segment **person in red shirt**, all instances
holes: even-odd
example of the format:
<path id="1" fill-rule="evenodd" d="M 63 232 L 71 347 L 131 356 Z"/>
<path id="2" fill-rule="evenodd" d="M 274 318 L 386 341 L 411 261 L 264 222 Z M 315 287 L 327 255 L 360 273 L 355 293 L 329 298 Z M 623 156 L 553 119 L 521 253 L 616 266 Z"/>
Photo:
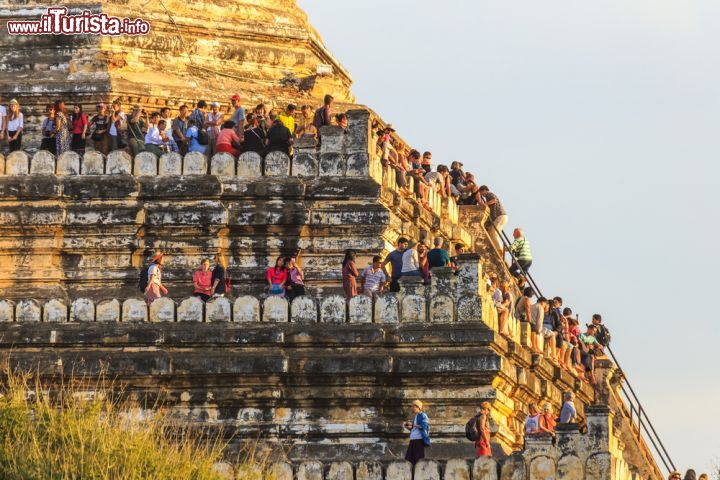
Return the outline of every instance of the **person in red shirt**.
<path id="1" fill-rule="evenodd" d="M 80 155 L 83 155 L 85 151 L 86 141 L 86 135 L 89 124 L 87 117 L 83 112 L 82 105 L 76 104 L 73 109 L 73 112 L 71 116 L 72 130 L 72 134 L 71 149 Z"/>
<path id="2" fill-rule="evenodd" d="M 229 153 L 235 157 L 239 156 L 242 143 L 240 139 L 234 130 L 235 124 L 233 121 L 227 121 L 222 124 L 222 129 L 219 133 L 216 140 L 216 153 L 220 153 L 222 152 Z"/>
<path id="3" fill-rule="evenodd" d="M 193 281 L 195 289 L 193 295 L 193 296 L 201 298 L 205 302 L 209 300 L 212 294 L 212 273 L 210 270 L 210 259 L 203 259 L 200 268 L 194 272 Z"/>
<path id="4" fill-rule="evenodd" d="M 539 431 L 547 433 L 554 437 L 555 435 L 556 418 L 553 412 L 552 404 L 546 402 L 543 407 L 543 412 L 539 418 Z"/>
<path id="5" fill-rule="evenodd" d="M 269 295 L 284 297 L 285 293 L 285 288 L 287 281 L 287 270 L 285 266 L 283 257 L 278 257 L 275 262 L 275 266 L 268 269 L 266 273 L 266 276 L 269 287 Z"/>

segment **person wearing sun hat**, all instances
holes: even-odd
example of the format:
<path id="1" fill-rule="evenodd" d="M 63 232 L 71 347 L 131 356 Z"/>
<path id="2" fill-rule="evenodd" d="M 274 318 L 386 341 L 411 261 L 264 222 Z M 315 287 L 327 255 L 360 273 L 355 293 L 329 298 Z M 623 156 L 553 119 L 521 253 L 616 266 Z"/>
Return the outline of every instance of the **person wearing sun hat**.
<path id="1" fill-rule="evenodd" d="M 406 452 L 405 459 L 415 465 L 417 462 L 425 457 L 424 452 L 426 446 L 430 446 L 429 429 L 429 420 L 427 415 L 423 410 L 423 402 L 419 400 L 414 400 L 410 405 L 414 415 L 412 422 L 404 422 L 404 427 L 410 431 L 410 440 L 408 448 Z"/>
<path id="2" fill-rule="evenodd" d="M 154 254 L 150 262 L 151 264 L 148 268 L 148 282 L 145 289 L 146 301 L 149 307 L 155 299 L 156 300 L 164 295 L 167 295 L 168 291 L 162 283 L 162 270 L 164 255 L 160 250 Z"/>

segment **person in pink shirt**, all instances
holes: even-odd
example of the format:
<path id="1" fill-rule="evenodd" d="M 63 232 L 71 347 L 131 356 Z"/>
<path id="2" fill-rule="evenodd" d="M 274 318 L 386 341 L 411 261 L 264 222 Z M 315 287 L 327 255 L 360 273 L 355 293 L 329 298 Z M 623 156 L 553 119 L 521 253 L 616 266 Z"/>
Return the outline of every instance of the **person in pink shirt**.
<path id="1" fill-rule="evenodd" d="M 240 154 L 241 141 L 237 134 L 234 132 L 235 123 L 231 121 L 227 121 L 222 125 L 222 129 L 218 134 L 216 142 L 216 152 L 219 153 L 223 152 L 228 153 L 236 157 Z"/>
<path id="2" fill-rule="evenodd" d="M 200 268 L 194 272 L 193 281 L 195 289 L 193 295 L 193 296 L 201 298 L 205 302 L 209 300 L 212 295 L 212 273 L 210 270 L 210 259 L 203 259 Z"/>
<path id="3" fill-rule="evenodd" d="M 266 273 L 266 277 L 269 287 L 269 295 L 284 297 L 285 293 L 285 289 L 288 277 L 287 270 L 285 266 L 285 262 L 283 257 L 278 257 L 276 260 L 275 266 L 269 268 Z"/>

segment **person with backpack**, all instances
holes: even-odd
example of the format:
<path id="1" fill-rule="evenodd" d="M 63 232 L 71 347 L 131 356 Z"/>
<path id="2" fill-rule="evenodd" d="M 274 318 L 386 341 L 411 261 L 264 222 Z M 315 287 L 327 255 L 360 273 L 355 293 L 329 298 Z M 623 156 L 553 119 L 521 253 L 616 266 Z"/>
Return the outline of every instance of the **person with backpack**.
<path id="1" fill-rule="evenodd" d="M 212 296 L 223 296 L 229 292 L 230 280 L 227 274 L 227 263 L 222 253 L 218 253 L 215 257 L 215 266 L 212 271 L 212 275 L 211 279 L 212 285 Z"/>
<path id="2" fill-rule="evenodd" d="M 412 422 L 404 422 L 404 427 L 410 431 L 410 442 L 404 459 L 408 461 L 414 466 L 420 460 L 425 458 L 425 447 L 430 446 L 429 429 L 429 420 L 427 415 L 423 410 L 423 403 L 419 400 L 414 400 L 411 405 L 414 416 Z"/>
<path id="3" fill-rule="evenodd" d="M 592 323 L 596 328 L 596 332 L 595 336 L 597 340 L 604 348 L 608 346 L 611 340 L 611 335 L 609 331 L 606 326 L 602 324 L 602 318 L 600 314 L 594 314 L 592 317 Z"/>
<path id="4" fill-rule="evenodd" d="M 476 452 L 476 457 L 488 456 L 492 456 L 490 441 L 490 432 L 489 419 L 491 408 L 491 404 L 486 401 L 481 404 L 481 409 L 480 413 L 471 419 L 466 426 L 466 437 L 475 442 Z"/>
<path id="5" fill-rule="evenodd" d="M 144 291 L 146 297 L 146 301 L 149 307 L 156 299 L 163 297 L 163 295 L 167 295 L 168 291 L 162 283 L 162 269 L 164 256 L 162 252 L 158 252 L 151 259 L 151 264 L 145 271 L 145 275 L 141 274 L 141 285 L 144 279 L 147 279 Z"/>

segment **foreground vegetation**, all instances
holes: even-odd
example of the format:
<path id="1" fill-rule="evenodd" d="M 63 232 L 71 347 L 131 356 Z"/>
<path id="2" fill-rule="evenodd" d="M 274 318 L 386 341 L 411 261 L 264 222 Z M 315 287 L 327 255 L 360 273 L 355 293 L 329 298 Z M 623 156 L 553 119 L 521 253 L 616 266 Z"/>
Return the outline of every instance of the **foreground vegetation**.
<path id="1" fill-rule="evenodd" d="M 171 425 L 161 410 L 155 410 L 151 413 L 126 400 L 118 400 L 110 388 L 63 387 L 50 394 L 44 386 L 30 380 L 29 376 L 7 375 L 2 387 L 0 402 L 0 479 L 16 480 L 114 479 L 133 480 L 162 479 L 205 480 L 225 478 L 216 469 L 216 464 L 220 461 L 224 444 L 220 441 L 200 441 L 198 434 Z M 251 470 L 260 478 L 262 467 L 254 464 L 241 466 L 244 471 Z"/>

